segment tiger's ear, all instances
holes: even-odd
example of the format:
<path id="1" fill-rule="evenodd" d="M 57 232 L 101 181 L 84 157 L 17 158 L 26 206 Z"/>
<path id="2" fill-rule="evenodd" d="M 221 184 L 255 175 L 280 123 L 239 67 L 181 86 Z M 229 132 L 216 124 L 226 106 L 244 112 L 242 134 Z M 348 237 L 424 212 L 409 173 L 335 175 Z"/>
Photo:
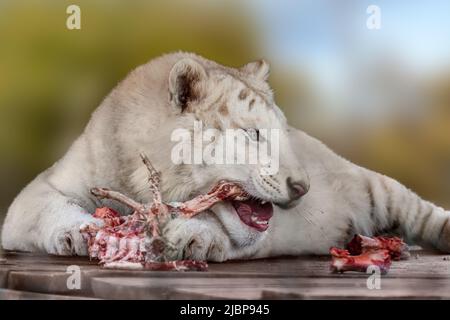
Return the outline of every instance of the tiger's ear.
<path id="1" fill-rule="evenodd" d="M 264 60 L 262 59 L 252 62 L 248 63 L 241 67 L 240 70 L 242 72 L 253 76 L 258 79 L 266 81 L 268 78 L 270 71 L 270 67 L 268 63 Z"/>
<path id="2" fill-rule="evenodd" d="M 172 68 L 169 75 L 169 89 L 170 99 L 173 104 L 181 109 L 182 113 L 187 108 L 190 102 L 201 99 L 202 93 L 202 81 L 207 79 L 207 75 L 206 71 L 202 65 L 190 58 L 184 58 L 177 62 Z"/>

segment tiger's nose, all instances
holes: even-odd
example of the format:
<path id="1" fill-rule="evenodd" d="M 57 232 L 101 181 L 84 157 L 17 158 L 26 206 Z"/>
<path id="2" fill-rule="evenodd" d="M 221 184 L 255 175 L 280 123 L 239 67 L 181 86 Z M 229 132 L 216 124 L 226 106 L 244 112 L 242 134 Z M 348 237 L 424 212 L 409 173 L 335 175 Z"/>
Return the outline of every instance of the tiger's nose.
<path id="1" fill-rule="evenodd" d="M 288 177 L 286 182 L 287 182 L 288 189 L 289 195 L 292 201 L 299 199 L 307 193 L 309 189 L 309 184 L 303 181 L 298 181 L 294 180 L 290 177 Z"/>

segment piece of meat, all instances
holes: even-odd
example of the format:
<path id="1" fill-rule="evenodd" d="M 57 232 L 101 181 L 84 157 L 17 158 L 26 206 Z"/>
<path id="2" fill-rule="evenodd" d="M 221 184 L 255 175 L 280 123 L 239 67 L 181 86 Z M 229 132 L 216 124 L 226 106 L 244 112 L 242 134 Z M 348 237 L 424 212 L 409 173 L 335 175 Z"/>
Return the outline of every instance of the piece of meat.
<path id="1" fill-rule="evenodd" d="M 381 236 L 372 238 L 360 235 L 355 235 L 353 239 L 347 244 L 347 249 L 351 255 L 359 255 L 365 252 L 373 250 L 379 250 L 383 249 L 388 250 L 390 255 L 393 260 L 399 260 L 408 259 L 410 256 L 409 249 L 406 243 L 403 242 L 403 240 L 397 237 L 383 237 Z"/>
<path id="2" fill-rule="evenodd" d="M 369 266 L 377 266 L 382 274 L 388 273 L 392 260 L 408 259 L 410 255 L 408 247 L 399 237 L 376 237 L 372 238 L 360 235 L 355 235 L 353 239 L 347 244 L 347 250 L 331 247 L 330 252 L 332 257 L 331 266 L 331 272 L 338 272 L 354 271 L 359 272 L 366 272 Z"/>
<path id="3" fill-rule="evenodd" d="M 172 261 L 168 258 L 168 250 L 174 250 L 174 246 L 168 242 L 161 234 L 164 225 L 171 219 L 181 216 L 190 218 L 201 212 L 208 209 L 218 202 L 235 198 L 241 196 L 247 196 L 246 192 L 237 184 L 223 181 L 219 183 L 209 192 L 205 195 L 200 195 L 188 201 L 181 203 L 163 203 L 159 187 L 160 183 L 160 173 L 155 170 L 145 155 L 140 155 L 149 172 L 149 181 L 150 190 L 153 196 L 153 201 L 148 204 L 141 204 L 118 192 L 103 188 L 92 188 L 91 193 L 101 199 L 105 198 L 117 201 L 129 207 L 134 211 L 131 215 L 122 217 L 115 210 L 105 207 L 96 209 L 94 216 L 103 222 L 102 226 L 91 224 L 81 226 L 80 231 L 87 243 L 90 258 L 98 259 L 100 264 L 107 268 L 130 269 L 144 269 L 166 271 L 172 270 L 181 271 L 191 270 L 196 271 L 202 271 L 207 269 L 207 262 L 190 260 Z"/>
<path id="4" fill-rule="evenodd" d="M 366 272 L 369 266 L 375 266 L 379 267 L 382 274 L 387 273 L 390 267 L 391 263 L 391 259 L 388 250 L 381 250 L 369 251 L 355 256 L 351 256 L 348 250 L 336 248 L 330 248 L 330 254 L 332 255 L 331 270 L 333 272 L 338 272 L 342 273 L 346 271 Z"/>

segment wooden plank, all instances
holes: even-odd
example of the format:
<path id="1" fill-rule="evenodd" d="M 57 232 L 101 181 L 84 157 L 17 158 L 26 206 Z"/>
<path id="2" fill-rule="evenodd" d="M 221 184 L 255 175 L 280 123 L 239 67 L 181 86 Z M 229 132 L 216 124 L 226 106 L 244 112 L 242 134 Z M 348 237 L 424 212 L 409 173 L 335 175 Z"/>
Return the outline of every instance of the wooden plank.
<path id="1" fill-rule="evenodd" d="M 306 299 L 317 298 L 321 299 L 334 298 L 439 298 L 450 299 L 450 280 L 434 279 L 394 279 L 390 278 L 382 279 L 380 290 L 371 290 L 367 288 L 366 279 L 360 278 L 264 278 L 238 279 L 234 278 L 210 279 L 171 279 L 149 278 L 142 279 L 120 278 L 97 278 L 92 280 L 92 287 L 96 297 L 111 299 L 189 299 L 193 298 L 218 299 L 248 299 L 271 298 L 298 298 Z"/>
<path id="2" fill-rule="evenodd" d="M 7 280 L 9 269 L 8 265 L 7 264 L 7 260 L 4 258 L 0 258 L 0 288 L 2 288 L 6 287 Z"/>
<path id="3" fill-rule="evenodd" d="M 49 269 L 45 268 L 36 271 L 36 267 L 32 269 L 24 269 L 16 266 L 9 270 L 5 287 L 14 290 L 21 290 L 33 292 L 50 293 L 73 295 L 78 295 L 93 296 L 91 285 L 91 279 L 95 277 L 137 278 L 154 277 L 165 278 L 169 277 L 174 278 L 181 273 L 169 272 L 165 272 L 163 276 L 161 273 L 156 275 L 151 271 L 135 271 L 113 270 L 101 269 L 97 267 L 94 269 L 80 266 L 80 289 L 72 289 L 67 286 L 67 281 L 71 274 L 66 271 L 67 266 L 53 267 Z M 187 278 L 191 278 L 188 274 L 184 274 Z"/>
<path id="4" fill-rule="evenodd" d="M 5 268 L 6 269 L 0 269 L 0 288 L 5 288 L 7 285 L 7 280 L 9 272 L 9 270 Z"/>
<path id="5" fill-rule="evenodd" d="M 152 275 L 162 277 L 225 277 L 229 276 L 244 277 L 270 277 L 274 276 L 283 277 L 335 277 L 340 275 L 330 274 L 329 269 L 330 258 L 326 256 L 309 256 L 305 257 L 267 259 L 244 261 L 233 261 L 222 263 L 210 263 L 209 271 L 196 273 L 152 272 Z M 70 265 L 77 265 L 85 271 L 109 274 L 114 271 L 102 269 L 94 261 L 90 261 L 85 257 L 61 257 L 41 255 L 12 253 L 7 255 L 8 267 L 14 266 L 14 270 L 22 270 L 63 271 Z M 426 252 L 420 252 L 419 256 L 415 258 L 417 253 L 413 253 L 413 258 L 403 261 L 394 261 L 387 277 L 450 278 L 450 259 L 443 260 L 449 256 Z M 117 270 L 117 275 L 127 274 L 149 276 L 145 271 L 124 271 Z M 346 276 L 361 277 L 366 275 L 346 274 Z M 0 264 L 0 271 L 4 267 Z"/>
<path id="6" fill-rule="evenodd" d="M 91 292 L 90 279 L 83 277 L 83 273 L 80 273 L 80 289 L 72 289 L 68 287 L 67 282 L 68 279 L 71 274 L 59 271 L 10 271 L 8 276 L 7 285 L 8 289 L 43 293 L 54 294 L 77 295 L 92 295 Z"/>
<path id="7" fill-rule="evenodd" d="M 192 298 L 192 296 L 185 293 L 191 289 L 200 289 L 191 293 L 197 295 L 201 290 L 208 289 L 215 291 L 219 291 L 223 289 L 237 289 L 236 291 L 247 287 L 257 289 L 258 287 L 261 289 L 266 286 L 282 286 L 287 285 L 292 280 L 288 278 L 263 278 L 263 282 L 260 278 L 152 278 L 128 278 L 124 277 L 120 278 L 100 278 L 93 278 L 91 283 L 94 294 L 97 297 L 109 299 L 169 299 Z M 180 292 L 184 292 L 185 296 L 178 294 Z"/>
<path id="8" fill-rule="evenodd" d="M 344 285 L 336 287 L 332 284 L 324 283 L 324 279 L 318 279 L 316 286 L 297 288 L 272 288 L 264 290 L 261 294 L 261 299 L 446 299 L 450 299 L 450 282 L 439 279 L 409 279 L 401 278 L 393 279 L 389 278 L 381 281 L 381 289 L 368 289 L 364 282 L 365 280 L 358 284 L 351 286 Z"/>
<path id="9" fill-rule="evenodd" d="M 77 300 L 82 299 L 84 300 L 89 299 L 93 299 L 88 297 L 79 297 L 59 295 L 49 294 L 44 294 L 32 292 L 20 291 L 13 290 L 7 289 L 0 289 L 0 300 L 24 300 L 22 299 L 29 300 Z"/>
<path id="10" fill-rule="evenodd" d="M 7 251 L 0 255 L 0 259 L 6 259 L 8 264 L 23 264 L 31 266 L 36 265 L 89 265 L 96 266 L 98 262 L 94 261 L 90 261 L 87 257 L 67 256 L 46 255 L 46 254 Z"/>
<path id="11" fill-rule="evenodd" d="M 213 288 L 215 289 L 207 288 L 174 288 L 170 298 L 178 300 L 188 300 L 192 299 L 201 300 L 218 300 L 216 299 L 225 300 L 258 300 L 262 299 L 263 295 L 264 289 L 260 288 L 241 288 L 229 289 Z M 272 299 L 275 300 L 276 298 Z"/>
<path id="12" fill-rule="evenodd" d="M 388 275 L 382 277 L 382 290 L 368 290 L 366 284 L 368 275 L 359 273 L 333 274 L 329 272 L 329 256 L 313 256 L 254 260 L 250 261 L 234 261 L 223 263 L 211 263 L 208 272 L 167 272 L 110 270 L 101 268 L 94 261 L 90 261 L 85 257 L 60 257 L 35 254 L 8 252 L 0 256 L 0 287 L 21 291 L 70 296 L 94 296 L 103 298 L 148 299 L 248 299 L 271 298 L 277 299 L 344 298 L 449 298 L 450 260 L 447 256 L 425 251 L 416 251 L 410 260 L 394 262 Z M 68 276 L 67 267 L 73 265 L 80 266 L 82 290 L 68 290 L 66 283 Z"/>
<path id="13" fill-rule="evenodd" d="M 311 256 L 307 257 L 266 259 L 246 261 L 237 261 L 227 262 L 220 264 L 211 264 L 208 272 L 217 275 L 222 274 L 227 275 L 232 274 L 241 276 L 247 274 L 254 276 L 319 277 L 343 277 L 339 274 L 331 274 L 329 270 L 330 260 L 329 256 Z M 409 260 L 397 261 L 393 261 L 392 265 L 387 277 L 392 278 L 450 278 L 450 260 L 448 256 L 432 252 L 422 252 L 421 250 L 419 255 L 416 251 Z M 366 274 L 350 273 L 346 273 L 344 277 L 366 277 Z"/>

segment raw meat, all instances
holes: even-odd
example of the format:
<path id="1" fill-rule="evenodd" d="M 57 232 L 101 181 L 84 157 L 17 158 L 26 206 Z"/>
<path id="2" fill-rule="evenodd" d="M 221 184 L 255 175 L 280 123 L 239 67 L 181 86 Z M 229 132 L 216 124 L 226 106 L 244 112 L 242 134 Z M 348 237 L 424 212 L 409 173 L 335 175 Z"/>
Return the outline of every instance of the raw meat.
<path id="1" fill-rule="evenodd" d="M 355 256 L 351 256 L 348 250 L 336 248 L 330 248 L 330 254 L 332 255 L 332 259 L 331 268 L 332 272 L 342 272 L 349 271 L 366 272 L 367 268 L 372 265 L 376 266 L 380 268 L 381 273 L 387 273 L 390 267 L 391 263 L 390 255 L 388 250 L 379 250 L 369 251 Z"/>
<path id="2" fill-rule="evenodd" d="M 390 257 L 394 260 L 401 260 L 409 258 L 410 256 L 409 250 L 407 244 L 403 242 L 401 238 L 395 237 L 383 237 L 381 236 L 372 238 L 360 235 L 355 235 L 353 239 L 347 244 L 347 249 L 351 255 L 357 255 L 373 250 L 378 250 L 385 249 L 389 251 Z"/>
<path id="3" fill-rule="evenodd" d="M 347 249 L 331 248 L 330 253 L 332 257 L 331 268 L 331 272 L 343 272 L 347 271 L 366 272 L 369 266 L 377 266 L 383 274 L 388 272 L 391 265 L 391 259 L 396 260 L 407 259 L 410 255 L 408 247 L 399 237 L 376 237 L 372 238 L 359 235 L 355 235 L 353 239 L 347 244 Z"/>
<path id="4" fill-rule="evenodd" d="M 190 218 L 211 207 L 219 201 L 238 199 L 248 197 L 247 193 L 237 184 L 223 181 L 219 183 L 209 192 L 205 195 L 201 195 L 182 203 L 163 203 L 159 187 L 160 183 L 160 173 L 155 170 L 145 155 L 140 155 L 149 172 L 149 182 L 150 190 L 153 196 L 153 201 L 148 204 L 141 204 L 118 192 L 103 188 L 91 188 L 91 193 L 101 199 L 105 198 L 115 200 L 131 208 L 134 212 L 128 216 L 123 216 L 109 207 L 98 208 L 93 216 L 103 221 L 104 225 L 89 224 L 81 226 L 80 231 L 87 242 L 89 257 L 97 260 L 106 268 L 168 270 L 182 271 L 187 270 L 207 270 L 206 262 L 189 260 L 171 261 L 170 257 L 176 248 L 166 240 L 161 232 L 163 227 L 169 220 L 180 216 Z"/>

